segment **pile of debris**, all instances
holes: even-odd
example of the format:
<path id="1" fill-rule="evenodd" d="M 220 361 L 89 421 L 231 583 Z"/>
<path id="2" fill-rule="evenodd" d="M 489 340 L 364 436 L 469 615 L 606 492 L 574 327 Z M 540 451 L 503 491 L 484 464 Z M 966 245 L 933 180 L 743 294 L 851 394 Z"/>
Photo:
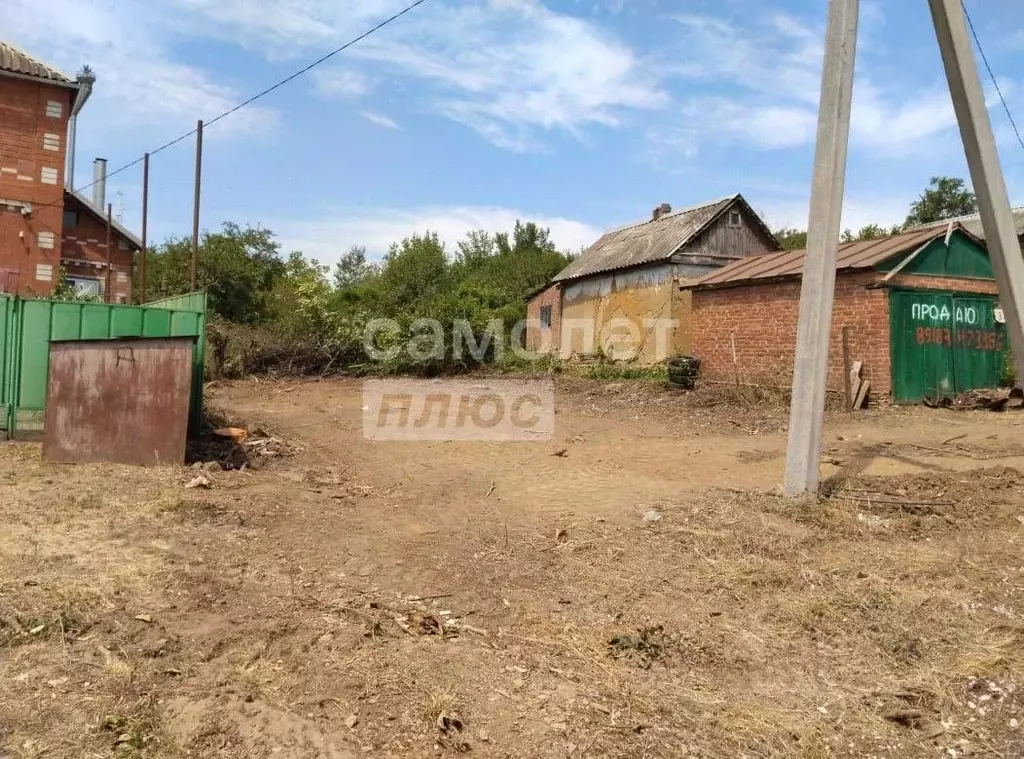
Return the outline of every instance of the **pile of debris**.
<path id="1" fill-rule="evenodd" d="M 947 408 L 957 410 L 988 410 L 1000 412 L 1012 409 L 1024 408 L 1024 388 L 1016 387 L 1012 389 L 973 390 L 950 397 L 924 398 L 924 404 L 931 408 Z"/>
<path id="2" fill-rule="evenodd" d="M 189 460 L 193 462 L 193 466 L 216 468 L 223 470 L 259 469 L 272 459 L 294 455 L 295 448 L 283 440 L 271 434 L 261 427 L 248 428 L 236 426 L 209 427 L 199 438 L 189 442 Z"/>

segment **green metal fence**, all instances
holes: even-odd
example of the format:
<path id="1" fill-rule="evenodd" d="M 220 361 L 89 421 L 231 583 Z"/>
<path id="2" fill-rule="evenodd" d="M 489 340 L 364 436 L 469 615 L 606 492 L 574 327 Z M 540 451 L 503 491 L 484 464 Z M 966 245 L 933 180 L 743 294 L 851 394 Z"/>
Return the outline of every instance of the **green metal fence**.
<path id="1" fill-rule="evenodd" d="M 88 340 L 133 337 L 195 337 L 190 425 L 196 429 L 202 420 L 202 390 L 205 349 L 206 293 L 193 293 L 140 306 L 68 302 L 0 296 L 0 360 L 2 383 L 0 390 L 0 427 L 9 437 L 21 432 L 42 431 L 49 365 L 49 344 L 51 340 Z"/>

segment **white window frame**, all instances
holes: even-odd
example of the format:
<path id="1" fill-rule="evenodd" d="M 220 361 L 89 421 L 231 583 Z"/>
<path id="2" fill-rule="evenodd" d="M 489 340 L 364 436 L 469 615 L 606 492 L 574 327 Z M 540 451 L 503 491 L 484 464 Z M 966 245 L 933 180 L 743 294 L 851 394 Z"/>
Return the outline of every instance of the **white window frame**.
<path id="1" fill-rule="evenodd" d="M 69 286 L 74 287 L 76 294 L 81 297 L 97 297 L 102 295 L 102 280 L 98 278 L 94 278 L 77 276 L 67 276 L 66 280 Z"/>

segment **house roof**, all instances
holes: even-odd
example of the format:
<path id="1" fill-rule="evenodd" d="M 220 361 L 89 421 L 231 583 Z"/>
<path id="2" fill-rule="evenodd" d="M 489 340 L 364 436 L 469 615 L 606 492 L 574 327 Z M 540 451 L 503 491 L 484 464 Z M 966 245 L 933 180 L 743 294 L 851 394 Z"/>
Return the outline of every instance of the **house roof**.
<path id="1" fill-rule="evenodd" d="M 962 224 L 965 229 L 979 239 L 984 241 L 985 237 L 979 213 L 969 215 L 957 217 L 952 219 L 939 221 L 915 227 L 915 229 L 926 229 L 938 227 L 945 227 L 951 221 Z M 1017 235 L 1020 236 L 1024 235 L 1024 206 L 1020 207 L 1010 209 L 1014 220 Z"/>
<path id="2" fill-rule="evenodd" d="M 767 234 L 772 235 L 739 193 L 669 213 L 656 220 L 651 219 L 609 231 L 579 257 L 553 278 L 555 282 L 569 280 L 605 272 L 633 267 L 638 265 L 666 261 L 703 230 L 734 202 L 741 202 L 750 216 L 757 219 Z"/>
<path id="3" fill-rule="evenodd" d="M 69 197 L 73 198 L 75 202 L 100 221 L 101 223 L 106 224 L 107 218 L 106 213 L 96 208 L 93 204 L 77 191 L 72 191 L 65 189 L 65 206 Z M 142 246 L 141 239 L 121 224 L 115 220 L 112 220 L 112 228 L 120 235 L 128 240 L 141 250 Z"/>
<path id="4" fill-rule="evenodd" d="M 737 286 L 760 280 L 773 280 L 782 278 L 802 276 L 805 254 L 805 249 L 775 253 L 760 254 L 746 257 L 716 270 L 697 281 L 682 288 L 698 290 Z M 948 221 L 943 226 L 912 230 L 898 235 L 872 240 L 851 242 L 840 245 L 837 252 L 837 270 L 868 269 L 902 253 L 910 253 L 928 242 L 945 236 L 948 225 Z M 978 240 L 960 224 L 954 222 L 954 228 L 966 233 L 971 238 Z"/>
<path id="5" fill-rule="evenodd" d="M 0 72 L 4 72 L 30 78 L 46 80 L 62 86 L 77 88 L 77 83 L 72 80 L 60 71 L 31 56 L 19 48 L 6 41 L 0 40 Z"/>

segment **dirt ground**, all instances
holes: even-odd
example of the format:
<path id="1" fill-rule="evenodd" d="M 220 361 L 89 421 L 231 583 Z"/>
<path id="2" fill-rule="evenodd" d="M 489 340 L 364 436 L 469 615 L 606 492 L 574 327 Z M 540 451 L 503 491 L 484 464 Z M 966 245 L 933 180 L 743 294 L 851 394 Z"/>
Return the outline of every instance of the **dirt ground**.
<path id="1" fill-rule="evenodd" d="M 542 443 L 373 442 L 363 439 L 360 385 L 355 381 L 238 381 L 209 390 L 209 404 L 237 423 L 265 429 L 292 449 L 255 470 L 213 471 L 46 464 L 34 443 L 0 445 L 0 757 L 277 757 L 440 756 L 464 752 L 486 757 L 1024 756 L 1024 414 L 913 409 L 830 414 L 826 430 L 825 499 L 799 504 L 778 495 L 784 464 L 786 411 L 778 406 L 721 403 L 648 385 L 563 379 L 557 385 L 556 440 Z M 211 481 L 209 489 L 183 487 L 200 473 Z"/>

